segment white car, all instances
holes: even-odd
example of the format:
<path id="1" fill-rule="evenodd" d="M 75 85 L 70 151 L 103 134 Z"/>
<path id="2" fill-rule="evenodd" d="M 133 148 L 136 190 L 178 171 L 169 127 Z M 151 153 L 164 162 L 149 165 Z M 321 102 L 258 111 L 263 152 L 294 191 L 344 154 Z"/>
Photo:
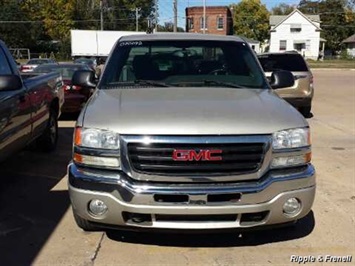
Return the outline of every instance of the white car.
<path id="1" fill-rule="evenodd" d="M 35 58 L 31 59 L 25 64 L 20 67 L 20 71 L 23 72 L 32 72 L 34 68 L 35 68 L 39 65 L 47 63 L 58 63 L 55 60 L 46 58 Z"/>

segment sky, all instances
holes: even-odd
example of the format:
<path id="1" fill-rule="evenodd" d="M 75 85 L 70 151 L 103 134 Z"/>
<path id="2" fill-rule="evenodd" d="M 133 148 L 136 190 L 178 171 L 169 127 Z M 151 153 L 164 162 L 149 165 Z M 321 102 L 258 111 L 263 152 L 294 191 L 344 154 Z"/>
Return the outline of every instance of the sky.
<path id="1" fill-rule="evenodd" d="M 159 24 L 164 24 L 164 22 L 173 22 L 173 0 L 158 0 L 159 4 Z M 178 26 L 185 28 L 185 8 L 191 6 L 203 6 L 203 0 L 176 0 L 178 4 Z M 268 9 L 271 10 L 271 8 L 281 3 L 292 4 L 296 5 L 301 1 L 299 0 L 261 0 L 262 4 L 265 4 Z M 236 4 L 240 1 L 236 0 L 206 0 L 206 6 L 228 6 L 231 4 Z"/>

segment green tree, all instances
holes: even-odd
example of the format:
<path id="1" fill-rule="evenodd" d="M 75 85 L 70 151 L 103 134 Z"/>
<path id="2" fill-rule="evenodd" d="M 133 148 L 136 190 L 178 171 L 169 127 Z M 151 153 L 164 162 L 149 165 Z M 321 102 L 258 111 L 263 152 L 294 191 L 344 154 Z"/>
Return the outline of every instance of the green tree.
<path id="1" fill-rule="evenodd" d="M 97 30 L 100 29 L 100 1 L 98 0 L 76 0 L 75 3 L 73 16 L 74 22 L 75 20 L 74 27 L 77 29 L 93 30 Z M 106 2 L 104 2 L 103 9 L 104 13 L 108 12 L 107 11 L 107 6 Z"/>
<path id="2" fill-rule="evenodd" d="M 298 8 L 302 13 L 307 14 L 318 14 L 319 12 L 319 1 L 301 0 L 298 6 Z"/>
<path id="3" fill-rule="evenodd" d="M 104 30 L 127 30 L 134 31 L 136 28 L 136 7 L 139 10 L 138 15 L 138 31 L 146 31 L 148 24 L 147 22 L 154 12 L 155 8 L 155 0 L 137 0 L 133 1 L 129 0 L 106 0 L 104 4 Z"/>
<path id="4" fill-rule="evenodd" d="M 31 25 L 27 18 L 26 14 L 22 11 L 16 2 L 12 0 L 2 0 L 0 3 L 1 8 L 0 9 L 0 35 L 2 40 L 10 47 L 23 48 L 28 47 L 29 39 L 30 39 L 30 35 L 27 29 Z"/>
<path id="5" fill-rule="evenodd" d="M 27 0 L 22 2 L 22 9 L 30 16 L 31 20 L 35 21 L 39 23 L 42 22 L 42 29 L 51 39 L 63 41 L 67 40 L 70 36 L 70 29 L 73 28 L 74 24 L 73 18 L 75 6 L 75 0 L 50 0 L 52 1 L 44 0 Z"/>
<path id="6" fill-rule="evenodd" d="M 261 0 L 242 0 L 240 3 L 232 5 L 234 15 L 233 24 L 234 22 L 233 28 L 235 34 L 263 42 L 268 38 L 269 34 L 269 13 L 265 5 L 261 4 Z"/>
<path id="7" fill-rule="evenodd" d="M 285 3 L 280 3 L 280 4 L 272 8 L 271 11 L 272 15 L 287 15 L 291 13 L 294 9 L 295 7 L 293 5 L 289 5 Z"/>
<path id="8" fill-rule="evenodd" d="M 28 18 L 32 22 L 22 31 L 30 34 L 32 40 L 28 42 L 32 44 L 34 50 L 40 52 L 50 52 L 52 51 L 59 52 L 64 56 L 70 52 L 70 29 L 77 29 L 100 30 L 100 15 L 102 10 L 104 23 L 104 30 L 135 30 L 136 24 L 136 17 L 135 8 L 139 8 L 139 30 L 144 31 L 147 29 L 147 18 L 154 13 L 154 0 L 137 0 L 133 1 L 129 0 L 62 0 L 7 0 L 10 2 L 16 2 L 20 4 L 21 10 Z"/>
<path id="9" fill-rule="evenodd" d="M 321 25 L 322 30 L 321 35 L 326 41 L 326 48 L 334 52 L 339 50 L 342 41 L 347 38 L 351 31 L 354 32 L 354 28 L 350 28 L 346 17 L 345 9 L 346 1 L 338 0 L 326 0 L 319 3 L 320 18 L 322 22 Z"/>
<path id="10" fill-rule="evenodd" d="M 340 50 L 342 40 L 355 33 L 354 11 L 353 8 L 354 0 L 346 1 L 348 0 L 329 0 L 315 1 L 301 0 L 299 6 L 300 11 L 306 14 L 319 14 L 321 22 L 321 37 L 326 39 L 326 49 L 330 50 L 334 53 Z"/>
<path id="11" fill-rule="evenodd" d="M 165 22 L 164 25 L 158 25 L 158 32 L 173 32 L 174 30 L 174 26 L 173 22 L 169 21 L 170 22 Z M 177 32 L 184 32 L 184 29 L 180 27 L 177 27 Z"/>
<path id="12" fill-rule="evenodd" d="M 51 50 L 49 44 L 52 39 L 48 34 L 45 27 L 44 20 L 44 15 L 42 10 L 45 8 L 45 4 L 44 0 L 23 0 L 20 6 L 22 11 L 25 13 L 31 22 L 28 26 L 27 31 L 29 32 L 31 41 L 28 46 L 32 52 L 50 52 Z"/>
<path id="13" fill-rule="evenodd" d="M 48 35 L 54 40 L 67 41 L 70 37 L 70 29 L 72 29 L 74 25 L 73 17 L 75 4 L 73 2 L 76 0 L 52 0 L 50 1 L 44 1 L 47 3 L 42 11 L 43 17 L 44 26 Z"/>

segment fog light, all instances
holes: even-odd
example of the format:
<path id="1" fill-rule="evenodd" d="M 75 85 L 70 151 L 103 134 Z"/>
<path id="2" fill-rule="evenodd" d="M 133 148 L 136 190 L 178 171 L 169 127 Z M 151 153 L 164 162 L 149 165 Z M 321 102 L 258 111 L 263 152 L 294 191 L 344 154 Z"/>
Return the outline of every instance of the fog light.
<path id="1" fill-rule="evenodd" d="M 100 216 L 104 214 L 107 210 L 108 208 L 104 202 L 100 200 L 96 199 L 95 200 L 91 200 L 89 204 L 89 209 L 90 213 L 91 213 L 96 216 Z"/>
<path id="2" fill-rule="evenodd" d="M 297 215 L 300 211 L 301 209 L 301 205 L 300 201 L 296 198 L 290 198 L 284 203 L 283 208 L 283 212 L 284 214 L 289 216 L 293 216 Z"/>

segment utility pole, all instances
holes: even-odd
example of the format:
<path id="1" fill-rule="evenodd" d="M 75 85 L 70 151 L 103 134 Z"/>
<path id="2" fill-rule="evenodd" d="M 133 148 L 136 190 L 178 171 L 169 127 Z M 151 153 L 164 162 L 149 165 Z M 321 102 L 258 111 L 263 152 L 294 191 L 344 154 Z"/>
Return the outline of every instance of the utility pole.
<path id="1" fill-rule="evenodd" d="M 103 27 L 104 22 L 103 17 L 103 0 L 100 0 L 100 28 L 102 32 L 104 29 L 104 25 Z"/>
<path id="2" fill-rule="evenodd" d="M 206 26 L 206 0 L 203 0 L 203 24 L 204 22 L 203 29 L 203 34 L 205 34 Z"/>
<path id="3" fill-rule="evenodd" d="M 155 19 L 155 32 L 158 32 L 158 0 L 155 0 L 155 15 L 154 13 Z"/>
<path id="4" fill-rule="evenodd" d="M 139 27 L 138 23 L 139 15 L 139 11 L 142 9 L 138 8 L 135 8 L 136 16 L 136 32 L 138 32 L 138 25 Z"/>
<path id="5" fill-rule="evenodd" d="M 173 31 L 176 32 L 177 32 L 177 0 L 174 0 L 173 4 L 174 18 L 174 27 Z"/>

